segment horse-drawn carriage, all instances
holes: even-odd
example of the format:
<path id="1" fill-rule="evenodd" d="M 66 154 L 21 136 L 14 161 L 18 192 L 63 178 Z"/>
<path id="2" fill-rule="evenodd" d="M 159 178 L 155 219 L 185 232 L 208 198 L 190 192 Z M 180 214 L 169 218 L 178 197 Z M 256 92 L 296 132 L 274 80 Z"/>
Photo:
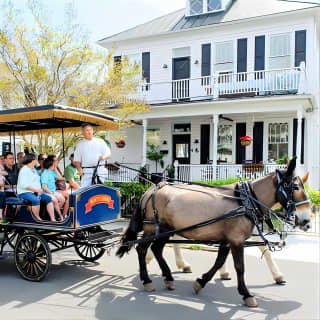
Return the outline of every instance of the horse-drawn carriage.
<path id="1" fill-rule="evenodd" d="M 114 245 L 114 238 L 119 236 L 118 231 L 114 223 L 120 220 L 120 193 L 118 189 L 103 185 L 97 184 L 74 191 L 70 195 L 69 210 L 65 220 L 58 222 L 50 222 L 45 207 L 41 205 L 40 214 L 42 221 L 38 221 L 33 215 L 28 201 L 22 199 L 14 192 L 4 192 L 3 219 L 0 225 L 0 255 L 2 255 L 5 245 L 10 246 L 14 251 L 14 260 L 18 271 L 23 278 L 33 281 L 40 281 L 48 274 L 51 264 L 51 253 L 68 248 L 73 247 L 81 258 L 88 261 L 94 261 L 102 257 L 107 247 Z M 0 111 L 0 135 L 10 136 L 15 151 L 15 136 L 28 135 L 41 132 L 52 133 L 61 133 L 63 139 L 65 133 L 79 132 L 79 128 L 82 123 L 88 123 L 99 130 L 114 130 L 118 127 L 117 122 L 114 118 L 101 114 L 73 108 L 54 105 Z M 108 226 L 103 229 L 101 226 L 106 224 L 113 225 L 113 228 Z"/>

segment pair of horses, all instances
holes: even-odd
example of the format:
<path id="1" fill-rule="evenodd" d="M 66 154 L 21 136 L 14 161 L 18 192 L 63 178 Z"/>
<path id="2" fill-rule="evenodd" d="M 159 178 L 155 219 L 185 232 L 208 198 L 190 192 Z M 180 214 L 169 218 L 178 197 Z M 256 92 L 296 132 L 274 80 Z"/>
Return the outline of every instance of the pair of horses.
<path id="1" fill-rule="evenodd" d="M 257 303 L 255 298 L 251 295 L 245 283 L 244 276 L 244 243 L 250 237 L 255 226 L 253 221 L 243 214 L 224 219 L 219 219 L 239 207 L 238 201 L 234 199 L 236 185 L 224 190 L 194 185 L 173 185 L 168 184 L 161 186 L 153 186 L 147 190 L 141 200 L 140 205 L 130 220 L 130 224 L 123 236 L 121 246 L 116 253 L 120 258 L 131 249 L 138 233 L 143 231 L 143 238 L 151 237 L 158 233 L 163 234 L 168 231 L 183 229 L 212 219 L 218 219 L 217 222 L 197 228 L 188 229 L 180 234 L 184 238 L 203 241 L 215 240 L 220 242 L 217 258 L 211 269 L 200 278 L 196 279 L 193 285 L 194 290 L 197 294 L 213 277 L 217 271 L 223 266 L 230 250 L 232 254 L 237 275 L 239 294 L 243 296 L 244 303 L 249 307 L 256 307 Z M 306 181 L 307 175 L 301 179 L 294 175 L 296 164 L 296 158 L 292 158 L 286 170 L 279 170 L 252 183 L 252 188 L 257 200 L 270 208 L 279 202 L 289 215 L 294 216 L 294 224 L 306 232 L 311 227 L 311 205 L 303 185 Z M 147 271 L 146 262 L 146 256 L 149 245 L 163 273 L 165 286 L 170 290 L 174 290 L 174 280 L 170 270 L 162 254 L 165 245 L 170 236 L 155 239 L 151 242 L 140 242 L 136 247 L 138 255 L 140 270 L 140 278 L 146 291 L 151 291 L 155 290 Z M 266 215 L 268 211 L 265 207 L 261 207 L 260 215 Z"/>

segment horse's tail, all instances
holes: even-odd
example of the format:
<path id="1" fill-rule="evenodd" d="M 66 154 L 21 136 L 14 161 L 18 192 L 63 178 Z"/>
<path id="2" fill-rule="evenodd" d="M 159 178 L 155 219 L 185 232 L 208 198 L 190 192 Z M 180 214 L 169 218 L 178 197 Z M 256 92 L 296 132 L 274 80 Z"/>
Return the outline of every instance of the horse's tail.
<path id="1" fill-rule="evenodd" d="M 121 240 L 122 245 L 120 247 L 117 251 L 116 254 L 119 258 L 122 258 L 124 254 L 129 252 L 131 249 L 133 245 L 131 244 L 127 244 L 128 241 L 133 241 L 137 239 L 137 234 L 143 230 L 143 223 L 142 210 L 140 204 L 135 210 L 131 217 L 129 225 L 123 236 Z"/>

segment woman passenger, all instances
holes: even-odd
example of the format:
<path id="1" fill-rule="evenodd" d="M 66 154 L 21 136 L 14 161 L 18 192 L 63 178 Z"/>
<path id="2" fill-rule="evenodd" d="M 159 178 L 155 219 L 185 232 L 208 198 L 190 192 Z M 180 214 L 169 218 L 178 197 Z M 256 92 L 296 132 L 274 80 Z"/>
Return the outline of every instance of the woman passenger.
<path id="1" fill-rule="evenodd" d="M 40 181 L 40 177 L 35 169 L 36 162 L 36 158 L 34 154 L 27 154 L 23 157 L 22 164 L 24 165 L 21 169 L 19 173 L 17 185 L 17 192 L 20 198 L 28 200 L 32 203 L 32 212 L 38 221 L 42 221 L 39 215 L 40 209 L 40 200 L 45 202 L 48 213 L 52 222 L 55 222 L 54 211 L 53 205 L 51 197 L 42 192 Z"/>

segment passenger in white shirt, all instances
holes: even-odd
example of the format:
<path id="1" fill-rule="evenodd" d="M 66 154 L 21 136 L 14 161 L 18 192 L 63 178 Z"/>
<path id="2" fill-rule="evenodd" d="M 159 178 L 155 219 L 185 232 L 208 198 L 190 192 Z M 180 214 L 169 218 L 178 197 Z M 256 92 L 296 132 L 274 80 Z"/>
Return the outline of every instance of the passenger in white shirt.
<path id="1" fill-rule="evenodd" d="M 92 182 L 92 177 L 94 169 L 97 165 L 99 161 L 104 161 L 110 158 L 111 154 L 110 148 L 107 146 L 106 142 L 101 139 L 93 137 L 93 127 L 89 124 L 81 124 L 81 131 L 84 137 L 77 145 L 74 154 L 74 163 L 81 177 L 81 187 L 91 186 Z M 97 174 L 102 182 L 105 180 L 106 172 L 104 167 L 104 163 L 101 163 L 98 168 Z"/>

